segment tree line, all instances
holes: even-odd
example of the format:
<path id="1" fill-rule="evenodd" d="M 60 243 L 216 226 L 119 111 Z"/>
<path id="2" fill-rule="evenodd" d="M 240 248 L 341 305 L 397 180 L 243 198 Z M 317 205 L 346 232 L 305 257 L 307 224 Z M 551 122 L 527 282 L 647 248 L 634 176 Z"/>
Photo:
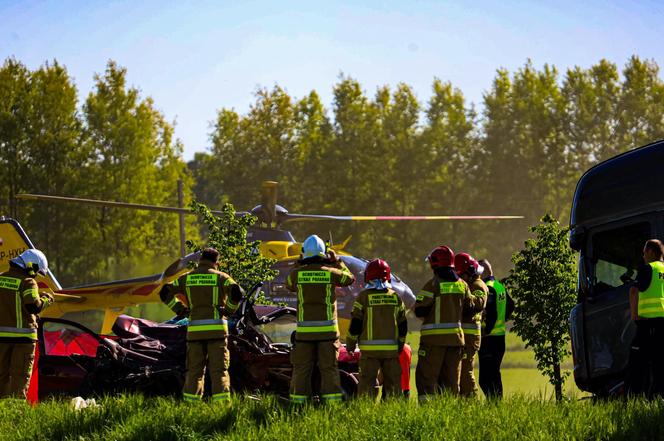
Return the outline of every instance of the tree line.
<path id="1" fill-rule="evenodd" d="M 315 90 L 303 98 L 292 98 L 284 88 L 258 89 L 251 109 L 243 115 L 231 109 L 219 110 L 210 138 L 212 145 L 208 153 L 198 153 L 190 165 L 195 177 L 195 194 L 211 206 L 227 200 L 249 206 L 258 199 L 259 182 L 266 178 L 280 181 L 280 202 L 292 212 L 371 215 L 488 214 L 525 215 L 524 221 L 390 222 L 326 222 L 293 224 L 298 238 L 310 233 L 332 231 L 339 242 L 352 233 L 351 250 L 366 257 L 380 256 L 393 263 L 395 271 L 418 289 L 429 271 L 423 259 L 433 246 L 442 243 L 493 262 L 499 276 L 507 276 L 511 255 L 523 246 L 529 228 L 547 212 L 567 223 L 575 183 L 589 166 L 627 150 L 664 137 L 664 87 L 656 62 L 633 57 L 621 68 L 603 59 L 589 68 L 574 67 L 562 73 L 549 64 L 538 70 L 530 61 L 514 72 L 499 69 L 478 110 L 450 83 L 434 78 L 429 98 L 424 103 L 406 83 L 381 87 L 370 95 L 356 79 L 342 75 L 334 86 L 331 109 L 324 106 Z"/>
<path id="2" fill-rule="evenodd" d="M 634 56 L 621 68 L 605 59 L 587 68 L 575 67 L 562 72 L 549 64 L 537 69 L 529 60 L 515 72 L 500 69 L 477 107 L 449 82 L 434 78 L 426 101 L 404 83 L 367 92 L 357 80 L 343 74 L 333 86 L 333 101 L 326 107 L 316 90 L 303 97 L 291 97 L 283 87 L 259 88 L 247 113 L 224 108 L 217 112 L 210 134 L 210 147 L 187 164 L 182 159 L 182 144 L 173 137 L 173 128 L 151 101 L 126 84 L 126 70 L 110 62 L 83 103 L 78 102 L 76 86 L 64 67 L 53 61 L 31 71 L 15 59 L 7 59 L 0 70 L 0 164 L 7 172 L 0 175 L 0 212 L 19 218 L 35 242 L 53 259 L 55 273 L 67 282 L 77 283 L 150 273 L 161 259 L 177 257 L 177 219 L 170 215 L 14 201 L 13 194 L 24 192 L 69 195 L 165 205 L 177 204 L 176 179 L 184 179 L 187 195 L 216 208 L 229 201 L 242 211 L 260 203 L 260 181 L 267 179 L 280 181 L 279 203 L 292 212 L 347 215 L 524 214 L 524 221 L 392 222 L 307 222 L 291 224 L 297 239 L 314 232 L 338 242 L 353 234 L 348 250 L 363 257 L 381 256 L 391 262 L 395 271 L 417 290 L 429 271 L 422 259 L 439 242 L 493 262 L 499 276 L 507 275 L 511 255 L 523 246 L 529 230 L 547 211 L 566 223 L 576 180 L 588 167 L 611 156 L 664 137 L 664 87 L 657 63 Z M 200 234 L 189 222 L 188 235 Z"/>
<path id="3" fill-rule="evenodd" d="M 0 167 L 0 214 L 18 219 L 36 246 L 46 252 L 51 268 L 64 286 L 152 273 L 169 263 L 163 256 L 178 257 L 177 217 L 165 214 L 39 202 L 20 202 L 13 197 L 21 192 L 84 197 L 164 205 L 177 205 L 176 180 L 183 179 L 191 187 L 193 180 L 182 157 L 182 144 L 173 137 L 173 127 L 156 108 L 151 98 L 141 98 L 138 90 L 126 85 L 126 70 L 110 61 L 103 73 L 95 76 L 95 86 L 83 102 L 79 102 L 77 89 L 65 67 L 56 62 L 48 63 L 33 71 L 11 57 L 0 67 Z"/>

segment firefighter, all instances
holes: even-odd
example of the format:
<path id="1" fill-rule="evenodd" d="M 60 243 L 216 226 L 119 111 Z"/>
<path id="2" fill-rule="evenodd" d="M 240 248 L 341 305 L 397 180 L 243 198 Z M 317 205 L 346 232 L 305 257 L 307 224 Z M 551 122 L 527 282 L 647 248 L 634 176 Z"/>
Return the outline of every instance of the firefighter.
<path id="1" fill-rule="evenodd" d="M 627 383 L 628 391 L 635 394 L 658 395 L 664 394 L 664 354 L 661 349 L 661 343 L 664 339 L 664 248 L 661 241 L 656 239 L 650 239 L 644 244 L 643 255 L 644 264 L 639 268 L 635 285 L 629 289 L 631 319 L 636 323 L 636 333 L 631 345 Z"/>
<path id="2" fill-rule="evenodd" d="M 160 293 L 161 300 L 179 316 L 190 315 L 187 335 L 186 373 L 183 396 L 186 401 L 201 401 L 204 390 L 204 372 L 207 365 L 211 382 L 211 400 L 216 403 L 230 400 L 230 377 L 228 372 L 230 356 L 227 346 L 228 325 L 226 318 L 237 310 L 244 293 L 241 287 L 227 274 L 218 270 L 219 252 L 213 248 L 207 248 L 202 251 L 197 269 L 181 276 L 171 284 L 164 285 Z"/>
<path id="3" fill-rule="evenodd" d="M 469 285 L 472 301 L 467 303 L 464 309 L 462 323 L 465 341 L 461 365 L 460 384 L 460 395 L 467 397 L 476 397 L 478 390 L 474 374 L 474 365 L 475 357 L 480 348 L 481 342 L 481 321 L 482 313 L 485 308 L 488 296 L 488 288 L 481 278 L 482 269 L 474 258 L 466 253 L 460 253 L 455 256 L 455 268 L 459 277 Z"/>
<path id="4" fill-rule="evenodd" d="M 317 362 L 321 378 L 320 398 L 324 403 L 341 401 L 342 397 L 337 360 L 340 346 L 337 319 L 337 307 L 335 286 L 349 286 L 356 280 L 351 272 L 332 250 L 327 250 L 325 243 L 317 235 L 311 235 L 303 242 L 302 257 L 287 278 L 287 287 L 292 291 L 297 292 L 297 324 L 294 349 L 291 354 L 291 361 L 293 365 L 293 373 L 291 381 L 291 403 L 302 404 L 311 396 L 311 377 L 314 366 Z"/>
<path id="5" fill-rule="evenodd" d="M 503 394 L 502 382 L 500 368 L 505 351 L 506 320 L 509 320 L 514 309 L 514 303 L 504 287 L 493 275 L 492 266 L 488 260 L 479 260 L 479 264 L 483 268 L 482 277 L 489 290 L 485 318 L 482 324 L 482 339 L 479 354 L 479 385 L 487 398 L 501 398 Z"/>
<path id="6" fill-rule="evenodd" d="M 438 246 L 429 255 L 427 259 L 433 272 L 433 277 L 424 286 L 418 294 L 414 310 L 416 316 L 423 319 L 416 371 L 416 384 L 419 400 L 423 401 L 430 395 L 439 393 L 439 384 L 448 392 L 455 395 L 459 394 L 460 368 L 464 338 L 461 322 L 464 306 L 470 299 L 471 294 L 467 284 L 459 278 L 454 269 L 454 253 L 448 246 Z"/>
<path id="7" fill-rule="evenodd" d="M 384 397 L 394 397 L 401 396 L 401 377 L 402 371 L 399 356 L 403 349 L 408 328 L 404 304 L 396 293 L 391 288 L 391 271 L 387 262 L 381 259 L 376 259 L 369 262 L 365 269 L 365 289 L 360 292 L 353 305 L 351 322 L 346 340 L 346 348 L 349 353 L 353 353 L 358 342 L 361 352 L 359 364 L 360 372 L 359 393 L 374 398 L 376 391 L 374 387 L 379 369 L 382 373 Z"/>
<path id="8" fill-rule="evenodd" d="M 48 270 L 48 263 L 44 254 L 36 249 L 28 249 L 9 262 L 10 267 L 8 271 L 0 274 L 0 397 L 6 397 L 11 396 L 25 398 L 26 393 L 33 365 L 37 334 L 37 315 L 53 302 L 53 297 L 46 292 L 40 295 L 35 277 L 39 274 L 45 275 Z"/>

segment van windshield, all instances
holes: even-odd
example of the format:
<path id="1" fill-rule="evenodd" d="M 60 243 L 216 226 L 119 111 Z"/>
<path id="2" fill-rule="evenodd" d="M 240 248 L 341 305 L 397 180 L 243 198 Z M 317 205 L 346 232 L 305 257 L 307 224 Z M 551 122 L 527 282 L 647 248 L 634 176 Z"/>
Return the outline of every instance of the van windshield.
<path id="1" fill-rule="evenodd" d="M 643 222 L 594 233 L 592 240 L 592 262 L 594 271 L 593 290 L 595 295 L 610 289 L 629 283 L 635 279 L 638 266 L 642 263 L 642 251 L 645 241 L 651 238 L 650 224 Z"/>

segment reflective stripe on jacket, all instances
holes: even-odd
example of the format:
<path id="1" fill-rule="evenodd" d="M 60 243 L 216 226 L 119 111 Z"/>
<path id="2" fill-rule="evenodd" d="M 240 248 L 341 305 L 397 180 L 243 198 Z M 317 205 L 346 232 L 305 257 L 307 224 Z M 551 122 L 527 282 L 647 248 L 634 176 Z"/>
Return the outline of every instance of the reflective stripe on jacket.
<path id="1" fill-rule="evenodd" d="M 437 346 L 464 346 L 464 335 L 461 324 L 464 304 L 470 296 L 470 291 L 467 284 L 461 279 L 454 281 L 444 281 L 434 274 L 434 277 L 426 283 L 418 295 L 415 308 L 429 308 L 422 324 L 420 344 L 425 344 Z"/>
<path id="2" fill-rule="evenodd" d="M 4 339 L 37 340 L 37 317 L 27 311 L 25 305 L 34 304 L 40 308 L 46 306 L 39 296 L 37 282 L 19 269 L 10 268 L 10 270 L 0 275 L 0 338 Z"/>
<path id="3" fill-rule="evenodd" d="M 405 338 L 399 338 L 399 324 L 406 322 L 405 306 L 397 294 L 392 289 L 384 290 L 367 289 L 360 292 L 353 305 L 352 318 L 362 320 L 362 330 L 360 335 L 348 335 L 353 339 L 359 339 L 359 346 L 363 355 L 382 358 L 397 357 L 399 344 L 404 343 Z"/>
<path id="4" fill-rule="evenodd" d="M 230 301 L 232 287 L 237 284 L 229 275 L 215 269 L 213 265 L 203 261 L 198 267 L 189 273 L 183 275 L 172 284 L 166 303 L 174 310 L 181 308 L 178 302 L 183 302 L 177 297 L 182 297 L 190 311 L 187 339 L 191 341 L 200 340 L 221 339 L 226 338 L 228 331 L 228 326 L 225 315 L 233 313 L 238 305 Z"/>
<path id="5" fill-rule="evenodd" d="M 306 263 L 293 269 L 287 279 L 287 285 L 290 290 L 297 293 L 297 325 L 296 336 L 298 340 L 312 341 L 333 339 L 338 338 L 337 309 L 335 286 L 347 286 L 353 283 L 355 279 L 353 274 L 340 260 L 335 264 L 318 262 L 312 263 Z"/>

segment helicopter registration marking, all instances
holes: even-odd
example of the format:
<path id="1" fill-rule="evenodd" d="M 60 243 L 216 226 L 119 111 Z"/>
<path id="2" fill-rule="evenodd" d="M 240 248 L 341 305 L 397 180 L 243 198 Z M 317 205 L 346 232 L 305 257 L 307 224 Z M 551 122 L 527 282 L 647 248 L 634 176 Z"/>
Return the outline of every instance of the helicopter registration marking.
<path id="1" fill-rule="evenodd" d="M 331 273 L 328 271 L 299 271 L 298 274 L 298 283 L 304 284 L 327 283 L 331 283 Z"/>
<path id="2" fill-rule="evenodd" d="M 26 250 L 25 246 L 20 248 L 12 249 L 5 251 L 0 251 L 0 261 L 4 261 L 6 258 L 7 260 L 12 259 L 18 257 L 22 252 Z M 1 243 L 0 243 L 1 246 L 3 244 Z"/>

